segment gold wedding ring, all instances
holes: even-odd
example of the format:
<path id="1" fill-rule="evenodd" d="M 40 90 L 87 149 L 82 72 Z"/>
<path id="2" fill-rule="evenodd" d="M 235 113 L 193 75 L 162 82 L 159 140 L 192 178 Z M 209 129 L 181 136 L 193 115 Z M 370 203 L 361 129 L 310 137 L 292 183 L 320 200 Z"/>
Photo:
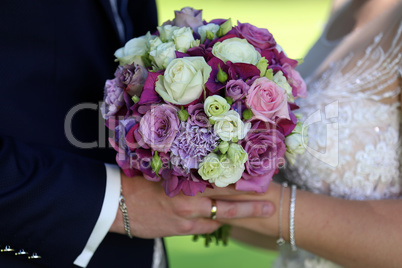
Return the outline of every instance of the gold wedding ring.
<path id="1" fill-rule="evenodd" d="M 217 219 L 216 218 L 217 209 L 216 202 L 213 198 L 211 201 L 212 202 L 211 205 L 211 214 L 210 218 L 213 220 Z"/>

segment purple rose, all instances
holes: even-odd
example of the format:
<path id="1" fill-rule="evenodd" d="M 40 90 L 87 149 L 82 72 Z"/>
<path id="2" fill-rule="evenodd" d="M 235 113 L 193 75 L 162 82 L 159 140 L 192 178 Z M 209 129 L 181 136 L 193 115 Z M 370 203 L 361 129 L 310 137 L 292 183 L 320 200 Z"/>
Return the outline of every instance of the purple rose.
<path id="1" fill-rule="evenodd" d="M 105 84 L 105 91 L 104 102 L 102 103 L 101 110 L 103 117 L 106 119 L 116 114 L 125 103 L 124 98 L 124 91 L 119 85 L 119 83 L 117 79 L 113 79 L 111 80 L 107 80 Z"/>
<path id="2" fill-rule="evenodd" d="M 245 138 L 242 140 L 241 144 L 248 155 L 248 159 L 245 165 L 245 171 L 243 174 L 243 178 L 236 183 L 236 189 L 240 190 L 262 192 L 266 191 L 268 185 L 279 166 L 284 162 L 283 158 L 286 150 L 284 135 L 273 125 L 262 121 L 257 120 L 252 122 L 252 127 Z"/>
<path id="3" fill-rule="evenodd" d="M 173 106 L 166 104 L 156 106 L 152 107 L 142 118 L 140 122 L 140 126 L 138 131 L 142 137 L 144 142 L 154 150 L 161 152 L 168 152 L 176 136 L 179 127 L 180 121 L 177 115 L 177 109 Z"/>
<path id="4" fill-rule="evenodd" d="M 190 7 L 186 7 L 184 8 L 183 8 L 179 11 L 175 11 L 175 18 L 172 23 L 173 26 L 184 27 L 191 27 L 195 33 L 198 33 L 198 27 L 204 25 L 202 17 L 202 10 L 197 10 Z"/>
<path id="5" fill-rule="evenodd" d="M 137 95 L 138 97 L 141 95 L 148 73 L 147 69 L 144 67 L 134 63 L 129 65 L 119 66 L 115 73 L 116 78 L 118 78 L 125 87 L 125 91 L 131 96 Z"/>
<path id="6" fill-rule="evenodd" d="M 208 116 L 206 115 L 204 109 L 204 105 L 201 103 L 197 103 L 199 104 L 190 105 L 188 106 L 188 110 L 189 116 L 188 120 L 192 125 L 196 125 L 200 127 L 204 127 L 207 128 L 211 126 L 209 122 Z"/>
<path id="7" fill-rule="evenodd" d="M 294 69 L 297 65 L 299 63 L 295 60 L 288 58 L 278 45 L 277 47 L 269 49 L 263 50 L 261 50 L 261 56 L 268 60 L 268 63 L 269 61 L 271 67 L 274 68 L 274 66 L 280 67 L 284 65 L 285 64 L 289 64 Z"/>
<path id="8" fill-rule="evenodd" d="M 237 80 L 231 80 L 227 82 L 226 87 L 226 96 L 227 96 L 233 99 L 233 101 L 236 101 L 243 98 L 247 93 L 250 87 L 250 86 L 246 84 L 243 80 L 239 79 Z"/>
<path id="9" fill-rule="evenodd" d="M 238 37 L 246 39 L 247 41 L 255 47 L 264 50 L 276 46 L 276 43 L 272 35 L 267 29 L 259 28 L 248 23 L 243 24 L 239 22 L 238 21 L 238 25 L 234 27 L 235 32 Z"/>
<path id="10" fill-rule="evenodd" d="M 166 196 L 173 197 L 180 193 L 180 190 L 184 194 L 190 196 L 195 196 L 199 192 L 205 192 L 206 187 L 210 187 L 210 183 L 197 176 L 196 174 L 190 173 L 186 175 L 182 174 L 178 174 L 173 170 L 164 170 L 162 173 L 163 183 L 162 181 L 162 186 L 165 190 Z"/>

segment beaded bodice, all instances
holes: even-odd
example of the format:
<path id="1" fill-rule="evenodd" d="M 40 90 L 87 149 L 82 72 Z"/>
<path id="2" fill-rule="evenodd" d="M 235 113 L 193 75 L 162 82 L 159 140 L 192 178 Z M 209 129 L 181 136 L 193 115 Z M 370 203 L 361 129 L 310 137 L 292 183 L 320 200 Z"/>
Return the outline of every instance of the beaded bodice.
<path id="1" fill-rule="evenodd" d="M 314 192 L 350 199 L 371 199 L 394 198 L 399 196 L 401 191 L 400 164 L 400 103 L 399 99 L 400 91 L 399 81 L 402 70 L 402 26 L 400 22 L 391 43 L 386 49 L 382 45 L 383 33 L 379 33 L 368 47 L 364 49 L 361 57 L 356 60 L 356 54 L 351 53 L 344 58 L 331 64 L 317 79 L 307 79 L 309 94 L 308 98 L 299 103 L 308 129 L 309 140 L 306 153 L 298 158 L 294 166 L 287 168 L 286 173 L 289 180 Z"/>
<path id="2" fill-rule="evenodd" d="M 388 14 L 362 29 L 356 30 L 345 37 L 320 65 L 315 72 L 306 79 L 309 96 L 298 103 L 305 123 L 308 127 L 308 143 L 305 154 L 298 157 L 294 165 L 284 168 L 286 179 L 309 191 L 341 198 L 358 200 L 396 198 L 402 198 L 401 117 L 402 31 L 402 5 L 400 1 Z M 281 254 L 274 267 L 288 267 L 325 268 L 340 267 L 333 263 L 300 249 L 291 255 L 286 249 Z"/>

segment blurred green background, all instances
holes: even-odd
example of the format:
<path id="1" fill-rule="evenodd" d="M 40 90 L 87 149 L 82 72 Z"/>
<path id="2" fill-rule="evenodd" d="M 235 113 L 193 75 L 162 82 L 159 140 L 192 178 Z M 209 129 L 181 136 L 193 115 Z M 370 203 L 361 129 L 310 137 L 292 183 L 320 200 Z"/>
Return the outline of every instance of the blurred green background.
<path id="1" fill-rule="evenodd" d="M 207 21 L 218 18 L 231 18 L 234 24 L 238 21 L 243 23 L 247 22 L 261 28 L 267 28 L 273 35 L 278 44 L 280 44 L 288 56 L 295 59 L 302 58 L 319 36 L 329 15 L 331 0 L 211 0 L 157 0 L 159 20 L 159 24 L 174 18 L 174 11 L 187 6 L 203 10 L 203 18 Z M 239 268 L 247 267 L 254 268 L 262 267 L 269 268 L 278 254 L 274 251 L 268 251 L 246 245 L 233 240 L 229 241 L 229 245 L 225 247 L 212 245 L 206 249 L 201 241 L 193 243 L 191 235 L 181 237 L 170 237 L 165 240 L 171 268 L 220 268 L 224 267 Z"/>

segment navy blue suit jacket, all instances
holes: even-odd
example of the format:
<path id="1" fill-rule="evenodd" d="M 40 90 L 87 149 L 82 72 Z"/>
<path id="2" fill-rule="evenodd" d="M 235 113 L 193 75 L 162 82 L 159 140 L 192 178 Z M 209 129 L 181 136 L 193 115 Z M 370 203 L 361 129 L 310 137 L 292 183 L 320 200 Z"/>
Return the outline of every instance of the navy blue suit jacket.
<path id="1" fill-rule="evenodd" d="M 119 39 L 109 0 L 1 0 L 0 5 L 0 207 L 0 245 L 2 249 L 7 245 L 16 250 L 23 249 L 31 254 L 35 252 L 43 258 L 29 261 L 26 257 L 17 257 L 13 253 L 0 252 L 0 267 L 72 267 L 73 262 L 83 249 L 100 213 L 105 191 L 105 162 L 114 163 L 115 154 L 112 149 L 98 148 L 106 144 L 105 140 L 99 140 L 98 133 L 103 128 L 98 109 L 85 109 L 75 114 L 71 122 L 72 133 L 77 140 L 87 143 L 96 142 L 96 148 L 87 149 L 79 148 L 70 143 L 65 134 L 64 124 L 67 113 L 78 103 L 91 103 L 95 108 L 102 99 L 105 80 L 113 77 L 116 66 L 113 53 L 124 44 Z M 130 239 L 122 235 L 108 234 L 96 252 L 88 267 L 151 267 L 153 240 Z M 133 27 L 126 39 L 144 34 L 149 30 L 154 30 L 157 24 L 155 1 L 139 1 L 129 0 L 127 11 Z M 127 27 L 130 20 L 124 20 Z"/>

